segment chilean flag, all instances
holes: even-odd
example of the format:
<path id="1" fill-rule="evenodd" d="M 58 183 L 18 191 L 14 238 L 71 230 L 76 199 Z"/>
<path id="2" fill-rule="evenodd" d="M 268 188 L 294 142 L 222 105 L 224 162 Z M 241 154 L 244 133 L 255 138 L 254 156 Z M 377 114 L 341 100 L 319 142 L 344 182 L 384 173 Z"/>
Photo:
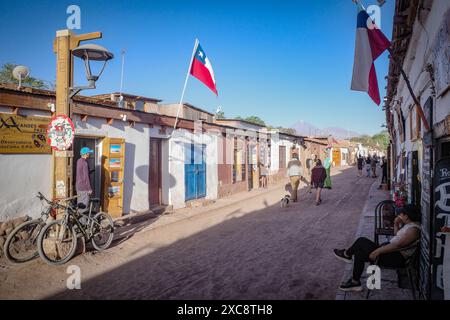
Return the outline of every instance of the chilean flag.
<path id="1" fill-rule="evenodd" d="M 203 49 L 201 47 L 198 43 L 197 46 L 190 70 L 190 74 L 192 75 L 201 81 L 217 95 L 218 93 L 216 87 L 216 82 L 214 76 L 214 72 L 211 64 Z"/>
<path id="2" fill-rule="evenodd" d="M 357 27 L 355 53 L 353 72 L 351 87 L 352 90 L 367 92 L 374 102 L 378 105 L 380 104 L 380 96 L 374 62 L 384 51 L 390 47 L 391 43 L 380 30 L 369 16 L 365 9 L 358 3 Z"/>

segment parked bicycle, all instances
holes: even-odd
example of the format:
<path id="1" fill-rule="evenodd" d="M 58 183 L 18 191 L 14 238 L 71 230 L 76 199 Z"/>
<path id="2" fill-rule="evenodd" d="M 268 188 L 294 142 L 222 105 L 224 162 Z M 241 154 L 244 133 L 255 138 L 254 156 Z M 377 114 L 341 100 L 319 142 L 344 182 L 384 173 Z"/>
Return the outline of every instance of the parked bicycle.
<path id="1" fill-rule="evenodd" d="M 38 256 L 37 241 L 39 235 L 42 229 L 45 225 L 50 216 L 54 214 L 57 210 L 65 208 L 61 203 L 63 201 L 67 201 L 77 198 L 73 197 L 64 199 L 59 199 L 52 201 L 48 200 L 42 193 L 38 192 L 36 196 L 41 202 L 43 204 L 40 217 L 29 221 L 26 221 L 15 228 L 8 236 L 4 245 L 4 253 L 7 260 L 13 264 L 23 263 L 29 261 Z"/>
<path id="2" fill-rule="evenodd" d="M 112 218 L 106 213 L 102 212 L 95 213 L 92 209 L 94 203 L 99 202 L 99 199 L 91 199 L 88 213 L 79 213 L 80 210 L 86 209 L 85 205 L 81 203 L 75 204 L 70 204 L 66 207 L 62 219 L 52 221 L 43 228 L 39 235 L 37 244 L 40 257 L 49 264 L 54 265 L 59 265 L 68 262 L 75 254 L 77 246 L 77 238 L 84 238 L 86 243 L 91 242 L 93 246 L 98 252 L 107 249 L 113 241 L 114 226 Z"/>

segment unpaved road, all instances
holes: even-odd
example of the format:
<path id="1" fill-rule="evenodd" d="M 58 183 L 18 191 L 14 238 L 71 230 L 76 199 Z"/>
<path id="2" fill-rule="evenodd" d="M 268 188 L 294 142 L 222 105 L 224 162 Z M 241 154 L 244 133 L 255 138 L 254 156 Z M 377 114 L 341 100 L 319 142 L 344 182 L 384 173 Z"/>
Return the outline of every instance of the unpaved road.
<path id="1" fill-rule="evenodd" d="M 369 188 L 374 180 L 370 178 L 357 178 L 355 167 L 334 169 L 333 190 L 324 190 L 322 206 L 315 206 L 312 194 L 305 194 L 305 190 L 300 191 L 300 203 L 291 204 L 287 209 L 280 209 L 279 201 L 285 190 L 279 187 L 216 210 L 209 210 L 180 221 L 152 228 L 148 227 L 127 240 L 116 244 L 104 252 L 79 255 L 64 266 L 49 266 L 38 259 L 20 266 L 0 265 L 0 299 L 20 298 L 37 299 L 334 299 L 337 287 L 343 274 L 344 266 L 332 256 L 332 248 L 345 246 L 353 240 L 361 212 L 367 197 Z M 78 265 L 81 269 L 81 290 L 68 290 L 66 286 L 68 265 Z"/>

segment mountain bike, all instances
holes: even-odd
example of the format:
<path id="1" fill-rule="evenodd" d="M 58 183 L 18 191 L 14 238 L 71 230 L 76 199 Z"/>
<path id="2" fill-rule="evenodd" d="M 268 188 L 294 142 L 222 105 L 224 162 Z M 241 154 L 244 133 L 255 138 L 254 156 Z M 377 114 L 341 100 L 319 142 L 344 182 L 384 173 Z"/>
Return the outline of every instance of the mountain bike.
<path id="1" fill-rule="evenodd" d="M 15 264 L 23 263 L 29 261 L 38 256 L 37 239 L 42 229 L 45 225 L 51 215 L 54 215 L 58 209 L 65 208 L 60 203 L 60 202 L 74 199 L 75 197 L 51 201 L 45 197 L 42 193 L 38 192 L 36 196 L 41 202 L 43 204 L 40 217 L 29 221 L 26 221 L 18 226 L 10 233 L 5 242 L 4 249 L 5 256 L 10 263 Z"/>
<path id="2" fill-rule="evenodd" d="M 74 256 L 76 251 L 78 238 L 84 238 L 85 242 L 91 242 L 93 246 L 98 252 L 107 249 L 113 241 L 114 231 L 114 226 L 112 218 L 106 213 L 102 212 L 93 212 L 93 203 L 101 201 L 98 199 L 90 199 L 90 208 L 87 214 L 79 211 L 87 208 L 83 203 L 69 204 L 65 209 L 62 219 L 53 221 L 46 225 L 40 232 L 37 243 L 39 255 L 45 262 L 51 265 L 60 265 L 66 263 Z"/>

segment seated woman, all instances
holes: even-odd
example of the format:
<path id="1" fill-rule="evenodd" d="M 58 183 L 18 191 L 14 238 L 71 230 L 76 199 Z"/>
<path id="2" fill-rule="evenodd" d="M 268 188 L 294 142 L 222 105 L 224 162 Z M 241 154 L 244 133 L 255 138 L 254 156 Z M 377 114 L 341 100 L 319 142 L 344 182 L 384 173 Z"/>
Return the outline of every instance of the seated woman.
<path id="1" fill-rule="evenodd" d="M 417 222 L 420 221 L 420 216 L 414 205 L 408 205 L 396 209 L 396 217 L 394 223 L 394 230 L 395 236 L 387 243 L 380 246 L 376 245 L 373 241 L 363 237 L 357 239 L 349 249 L 334 249 L 334 254 L 337 258 L 351 264 L 353 256 L 353 276 L 346 282 L 341 284 L 339 288 L 344 291 L 362 291 L 360 279 L 365 267 L 365 262 L 373 262 L 378 259 L 378 265 L 388 267 L 400 267 L 404 266 L 406 261 L 414 254 L 416 247 L 407 248 L 420 238 L 421 225 Z M 399 250 L 404 247 L 406 250 Z"/>

